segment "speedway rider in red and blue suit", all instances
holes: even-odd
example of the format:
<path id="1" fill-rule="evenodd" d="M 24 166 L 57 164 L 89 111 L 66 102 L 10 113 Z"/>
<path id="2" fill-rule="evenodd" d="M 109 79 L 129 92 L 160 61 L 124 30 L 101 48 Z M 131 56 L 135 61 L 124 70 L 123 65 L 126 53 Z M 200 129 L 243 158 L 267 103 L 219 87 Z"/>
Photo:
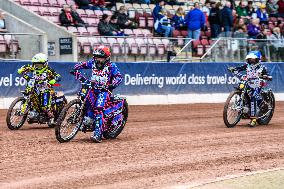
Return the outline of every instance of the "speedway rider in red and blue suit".
<path id="1" fill-rule="evenodd" d="M 100 46 L 94 49 L 93 54 L 93 58 L 85 62 L 81 62 L 77 64 L 73 68 L 70 73 L 76 76 L 76 79 L 83 81 L 87 81 L 92 83 L 93 89 L 89 90 L 89 94 L 87 94 L 86 99 L 87 117 L 92 119 L 94 128 L 92 136 L 90 137 L 93 142 L 100 143 L 102 140 L 102 134 L 103 114 L 103 110 L 106 104 L 109 99 L 110 92 L 120 84 L 122 80 L 122 76 L 116 64 L 111 62 L 110 59 L 111 54 L 109 48 L 104 46 Z M 82 69 L 92 69 L 92 75 L 88 81 L 78 70 Z"/>

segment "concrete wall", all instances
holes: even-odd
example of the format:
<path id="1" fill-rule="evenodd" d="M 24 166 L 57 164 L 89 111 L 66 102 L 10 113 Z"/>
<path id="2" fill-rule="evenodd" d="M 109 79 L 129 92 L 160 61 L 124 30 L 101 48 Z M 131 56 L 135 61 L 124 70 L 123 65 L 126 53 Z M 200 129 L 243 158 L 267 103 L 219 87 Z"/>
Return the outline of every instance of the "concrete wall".
<path id="1" fill-rule="evenodd" d="M 77 55 L 78 57 L 77 48 L 77 37 L 73 34 L 69 32 L 65 29 L 53 23 L 34 13 L 29 11 L 11 0 L 0 0 L 0 8 L 18 18 L 28 23 L 45 32 L 46 32 L 47 36 L 47 41 L 50 42 L 55 42 L 56 54 L 55 56 L 49 56 L 49 60 L 58 61 L 77 61 Z M 59 52 L 59 38 L 65 38 L 68 37 L 72 37 L 73 44 L 73 53 L 69 55 L 60 55 Z M 8 22 L 7 25 L 8 30 L 10 27 L 18 31 L 13 31 L 15 32 L 22 31 L 26 33 L 30 33 L 31 31 L 30 29 L 26 28 L 21 28 L 21 26 L 19 26 L 13 23 L 8 25 Z M 47 47 L 47 44 L 43 44 L 46 45 Z"/>
<path id="2" fill-rule="evenodd" d="M 44 32 L 16 17 L 9 13 L 6 13 L 5 17 L 6 23 L 6 28 L 8 29 L 9 33 L 13 33 L 13 37 L 18 40 L 20 47 L 27 47 L 25 48 L 21 48 L 21 49 L 14 57 L 12 52 L 11 57 L 11 58 L 18 59 L 30 60 L 34 54 L 38 53 L 39 52 L 47 53 L 47 34 Z M 25 35 L 20 33 L 27 33 L 25 32 L 29 31 L 30 35 Z"/>

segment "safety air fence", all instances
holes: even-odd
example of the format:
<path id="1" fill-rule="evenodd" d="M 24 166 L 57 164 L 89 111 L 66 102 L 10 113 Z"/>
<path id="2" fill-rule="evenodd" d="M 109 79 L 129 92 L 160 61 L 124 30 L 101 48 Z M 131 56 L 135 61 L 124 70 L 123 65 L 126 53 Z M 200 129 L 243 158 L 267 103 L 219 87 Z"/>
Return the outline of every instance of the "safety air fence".
<path id="1" fill-rule="evenodd" d="M 243 64 L 243 63 L 165 63 L 132 63 L 117 63 L 118 66 L 123 76 L 123 83 L 113 92 L 127 97 L 130 104 L 168 104 L 191 103 L 201 103 L 224 102 L 230 91 L 234 90 L 234 86 L 236 86 L 237 81 L 226 68 Z M 7 108 L 12 99 L 22 94 L 19 92 L 25 88 L 26 82 L 17 72 L 17 69 L 31 62 L 15 61 L 2 61 L 0 64 L 0 97 L 2 101 L 0 104 L 0 108 Z M 81 85 L 69 72 L 75 63 L 73 62 L 51 62 L 48 64 L 62 76 L 61 86 L 56 88 L 57 91 L 63 91 L 65 95 L 71 98 L 76 98 L 76 94 L 79 90 Z M 276 100 L 284 100 L 284 63 L 265 63 L 274 80 L 269 82 L 269 86 L 276 94 Z M 81 70 L 87 77 L 91 74 L 91 70 Z"/>

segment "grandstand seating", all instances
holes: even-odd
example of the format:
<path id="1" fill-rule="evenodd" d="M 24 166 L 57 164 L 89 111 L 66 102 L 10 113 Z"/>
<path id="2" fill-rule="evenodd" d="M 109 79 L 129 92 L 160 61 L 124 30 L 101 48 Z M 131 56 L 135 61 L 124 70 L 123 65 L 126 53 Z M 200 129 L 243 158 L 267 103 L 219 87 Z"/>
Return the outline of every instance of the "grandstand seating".
<path id="1" fill-rule="evenodd" d="M 9 34 L 0 34 L 0 53 L 5 54 L 19 53 L 17 52 L 20 50 L 19 45 L 18 39 L 17 41 L 14 36 Z"/>
<path id="2" fill-rule="evenodd" d="M 172 44 L 169 39 L 159 39 L 153 38 L 153 31 L 154 21 L 151 14 L 155 6 L 154 4 L 147 4 L 127 3 L 125 4 L 117 2 L 116 5 L 116 9 L 123 5 L 128 8 L 129 17 L 135 19 L 137 22 L 139 27 L 136 29 L 124 29 L 124 33 L 128 35 L 131 38 L 124 39 L 112 37 L 108 38 L 99 36 L 98 27 L 99 21 L 103 14 L 113 15 L 112 11 L 107 10 L 103 11 L 99 10 L 86 10 L 78 9 L 77 11 L 84 21 L 89 24 L 89 27 L 66 27 L 67 30 L 77 35 L 78 35 L 78 51 L 84 55 L 90 54 L 92 48 L 102 43 L 111 47 L 114 55 L 120 55 L 125 53 L 131 55 L 165 55 L 167 50 Z M 31 11 L 39 15 L 56 24 L 60 25 L 59 16 L 61 9 L 64 4 L 74 4 L 74 0 L 13 0 Z M 211 43 L 210 38 L 211 34 L 210 27 L 208 27 L 209 30 L 205 32 L 201 32 L 200 40 L 193 41 L 193 47 L 195 50 L 197 56 L 202 56 L 206 50 L 210 48 Z M 184 37 L 187 37 L 188 33 L 187 31 L 182 31 L 174 30 L 173 37 L 176 38 L 175 43 L 176 46 L 182 47 L 185 43 Z M 184 2 L 183 8 L 186 12 L 193 8 L 195 0 L 179 0 L 179 2 Z M 279 21 L 283 22 L 284 20 L 280 18 L 270 17 L 268 25 L 269 29 L 271 30 L 277 25 Z M 0 37 L 0 52 L 9 50 L 8 46 L 3 45 L 5 40 L 3 36 L 2 39 Z M 179 6 L 175 5 L 174 6 L 166 5 L 166 9 L 173 15 Z M 262 1 L 258 0 L 254 2 L 254 6 L 258 6 Z M 204 4 L 205 0 L 199 0 L 200 4 Z M 225 0 L 220 0 L 223 4 Z M 234 2 L 238 4 L 239 0 Z M 209 26 L 208 21 L 206 26 Z"/>

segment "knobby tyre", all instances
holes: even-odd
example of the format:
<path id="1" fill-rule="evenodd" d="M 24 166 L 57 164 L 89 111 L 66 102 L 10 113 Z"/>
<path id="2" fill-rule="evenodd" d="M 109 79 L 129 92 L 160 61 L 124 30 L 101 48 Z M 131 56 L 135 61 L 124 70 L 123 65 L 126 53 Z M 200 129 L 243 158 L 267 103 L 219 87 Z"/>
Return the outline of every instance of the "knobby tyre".
<path id="1" fill-rule="evenodd" d="M 223 112 L 223 119 L 225 124 L 228 128 L 232 128 L 236 126 L 236 124 L 240 121 L 242 113 L 242 112 L 239 108 L 239 104 L 241 100 L 241 92 L 239 91 L 234 91 L 232 92 L 231 92 L 226 101 L 225 104 Z"/>
<path id="2" fill-rule="evenodd" d="M 82 125 L 83 118 L 82 113 L 80 109 L 81 105 L 81 101 L 77 99 L 71 101 L 63 108 L 57 120 L 55 131 L 56 139 L 61 143 L 70 141 L 71 140 L 75 137 L 79 130 L 81 123 Z"/>
<path id="3" fill-rule="evenodd" d="M 47 123 L 49 128 L 54 128 L 56 126 L 58 118 L 59 118 L 59 116 L 61 113 L 63 109 L 66 105 L 68 103 L 66 98 L 64 96 L 63 107 L 61 108 L 56 110 L 57 112 L 55 114 L 54 119 L 55 123 L 51 123 L 51 121 L 47 121 L 49 122 Z"/>
<path id="4" fill-rule="evenodd" d="M 10 130 L 16 130 L 22 127 L 25 122 L 27 118 L 28 108 L 28 104 L 25 104 L 26 100 L 24 97 L 19 97 L 15 99 L 10 106 L 7 113 L 6 120 L 7 125 Z M 18 120 L 17 121 L 17 116 L 20 119 Z M 16 106 L 19 104 L 19 107 Z"/>
<path id="5" fill-rule="evenodd" d="M 122 112 L 123 119 L 122 117 L 122 122 L 119 127 L 116 128 L 112 130 L 109 130 L 103 133 L 104 138 L 109 139 L 115 139 L 123 130 L 127 121 L 128 117 L 128 103 L 125 99 L 124 101 L 123 107 Z"/>
<path id="6" fill-rule="evenodd" d="M 263 125 L 268 125 L 272 118 L 274 113 L 275 105 L 275 98 L 273 92 L 269 92 L 269 93 L 267 97 L 268 98 L 265 98 L 267 104 L 261 107 L 260 108 L 266 112 L 270 111 L 267 115 L 262 118 L 258 119 L 257 120 L 258 124 Z"/>

